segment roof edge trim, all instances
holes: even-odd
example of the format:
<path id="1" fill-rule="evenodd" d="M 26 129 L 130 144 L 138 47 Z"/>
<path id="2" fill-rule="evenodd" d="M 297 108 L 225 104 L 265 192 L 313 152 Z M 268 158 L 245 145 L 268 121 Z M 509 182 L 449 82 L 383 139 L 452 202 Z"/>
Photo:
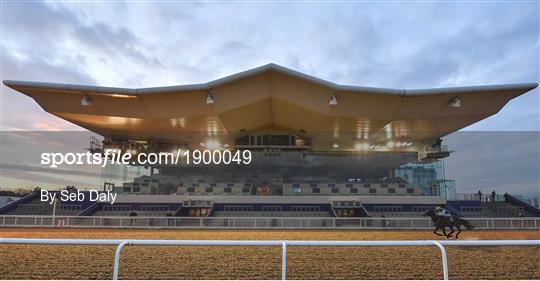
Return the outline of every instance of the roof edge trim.
<path id="1" fill-rule="evenodd" d="M 159 87 L 139 88 L 129 88 L 109 87 L 55 83 L 28 81 L 8 80 L 4 80 L 3 84 L 11 88 L 27 88 L 56 90 L 66 90 L 86 92 L 91 92 L 97 94 L 111 94 L 134 95 L 157 94 L 188 91 L 207 90 L 229 83 L 253 76 L 254 75 L 273 70 L 326 87 L 330 88 L 337 92 L 344 91 L 362 92 L 376 94 L 396 95 L 401 97 L 422 95 L 439 94 L 459 94 L 463 93 L 496 91 L 519 90 L 528 91 L 538 87 L 538 83 L 501 84 L 497 85 L 454 87 L 438 88 L 416 89 L 411 90 L 345 85 L 338 84 L 299 72 L 276 64 L 271 63 L 265 65 L 214 80 L 206 83 Z"/>

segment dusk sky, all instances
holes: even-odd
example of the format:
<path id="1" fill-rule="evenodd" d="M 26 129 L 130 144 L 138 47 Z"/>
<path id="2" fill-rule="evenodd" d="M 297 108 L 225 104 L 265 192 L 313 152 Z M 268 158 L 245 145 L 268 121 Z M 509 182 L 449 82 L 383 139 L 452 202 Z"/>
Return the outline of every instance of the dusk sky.
<path id="1" fill-rule="evenodd" d="M 1 25 L 1 80 L 24 80 L 136 88 L 185 84 L 201 83 L 269 63 L 274 63 L 340 84 L 406 89 L 532 82 L 539 81 L 539 2 L 397 3 L 326 2 L 280 3 L 224 3 L 166 2 L 157 3 L 91 2 L 33 2 L 2 2 Z M 32 131 L 83 130 L 77 126 L 47 113 L 33 100 L 2 85 L 0 105 L 1 131 Z M 466 128 L 467 131 L 540 131 L 540 95 L 536 89 L 511 101 L 497 114 Z M 532 153 L 530 160 L 538 165 L 538 154 Z M 528 191 L 534 190 L 534 179 Z M 529 145 L 538 148 L 538 142 Z"/>
<path id="2" fill-rule="evenodd" d="M 421 88 L 527 82 L 537 82 L 539 75 L 539 3 L 509 1 L 477 3 L 261 3 L 122 3 L 3 2 L 2 15 L 2 79 L 24 80 L 126 87 L 144 87 L 200 83 L 269 63 L 275 63 L 337 83 L 392 88 Z M 31 99 L 2 86 L 2 130 L 72 130 L 81 128 L 46 113 Z M 466 129 L 473 130 L 539 130 L 540 97 L 537 89 L 512 101 L 498 114 Z"/>

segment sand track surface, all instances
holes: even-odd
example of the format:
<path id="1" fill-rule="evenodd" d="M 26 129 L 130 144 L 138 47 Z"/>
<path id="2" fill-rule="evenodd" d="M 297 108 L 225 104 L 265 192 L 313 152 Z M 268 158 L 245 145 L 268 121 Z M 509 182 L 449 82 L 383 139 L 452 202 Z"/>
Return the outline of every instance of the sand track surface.
<path id="1" fill-rule="evenodd" d="M 164 247 L 126 246 L 122 252 L 120 270 L 120 279 L 280 279 L 281 250 L 277 247 Z M 442 269 L 440 253 L 436 247 L 288 247 L 287 272 L 289 279 L 442 279 Z M 312 231 L 290 230 L 263 231 L 255 230 L 154 230 L 120 229 L 53 229 L 31 228 L 0 228 L 0 237 L 42 238 L 139 239 L 171 239 L 298 240 L 419 240 L 440 238 L 427 231 L 348 231 L 344 230 Z M 0 245 L 0 279 L 111 279 L 115 246 L 52 246 L 30 245 Z M 506 247 L 448 247 L 450 279 L 540 279 L 540 247 Z M 461 239 L 540 239 L 540 231 L 470 231 L 462 233 Z"/>

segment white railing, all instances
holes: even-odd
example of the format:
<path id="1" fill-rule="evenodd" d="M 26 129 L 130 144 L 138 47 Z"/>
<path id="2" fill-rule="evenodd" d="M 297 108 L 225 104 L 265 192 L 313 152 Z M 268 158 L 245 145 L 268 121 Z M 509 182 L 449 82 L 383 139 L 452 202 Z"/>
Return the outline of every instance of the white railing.
<path id="1" fill-rule="evenodd" d="M 433 229 L 433 224 L 431 219 L 423 217 L 364 217 L 354 218 L 332 217 L 150 217 L 100 216 L 37 216 L 5 215 L 0 217 L 0 227 L 59 227 L 88 228 L 206 228 L 222 229 L 224 228 L 237 229 L 251 228 L 256 229 Z M 467 219 L 475 229 L 540 229 L 540 217 L 485 218 L 481 217 L 468 217 Z"/>
<path id="2" fill-rule="evenodd" d="M 418 151 L 418 158 L 421 159 L 425 158 L 429 154 L 431 153 L 434 154 L 447 152 L 452 152 L 450 151 L 449 151 L 447 145 L 443 145 L 437 146 L 434 147 L 430 145 L 426 145 Z"/>
<path id="3" fill-rule="evenodd" d="M 476 193 L 456 193 L 456 197 L 452 200 L 463 201 L 470 201 L 491 202 L 505 202 L 504 195 L 498 194 L 494 195 L 496 196 L 494 197 L 490 194 L 484 194 L 480 195 Z"/>
<path id="4" fill-rule="evenodd" d="M 26 244 L 49 245 L 116 245 L 112 278 L 114 280 L 118 280 L 118 275 L 120 263 L 120 255 L 123 247 L 127 245 L 142 246 L 281 246 L 282 250 L 281 267 L 281 279 L 286 281 L 287 247 L 294 246 L 317 246 L 321 247 L 330 246 L 370 247 L 375 246 L 434 246 L 438 247 L 441 253 L 444 280 L 449 280 L 448 261 L 445 246 L 540 246 L 540 240 L 485 240 L 453 241 L 445 240 L 441 241 L 429 240 L 421 240 L 413 241 L 409 240 L 385 241 L 298 241 L 276 240 L 115 240 L 69 239 L 38 239 L 16 238 L 0 238 L 0 244 Z"/>

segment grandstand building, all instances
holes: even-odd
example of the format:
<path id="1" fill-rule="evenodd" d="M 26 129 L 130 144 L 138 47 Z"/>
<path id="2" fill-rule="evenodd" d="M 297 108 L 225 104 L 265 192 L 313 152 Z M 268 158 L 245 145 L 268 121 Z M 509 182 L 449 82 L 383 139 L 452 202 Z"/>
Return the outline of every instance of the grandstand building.
<path id="1" fill-rule="evenodd" d="M 190 165 L 185 163 L 142 165 L 149 173 L 125 182 L 107 182 L 104 188 L 119 193 L 116 204 L 85 202 L 46 205 L 39 201 L 39 190 L 1 209 L 0 214 L 47 214 L 85 216 L 127 216 L 135 212 L 139 216 L 212 217 L 339 217 L 419 216 L 429 208 L 445 204 L 457 215 L 540 216 L 537 209 L 512 196 L 499 200 L 473 196 L 466 198 L 446 198 L 453 182 L 438 176 L 437 162 L 451 154 L 451 150 L 442 144 L 442 137 L 497 113 L 509 101 L 537 87 L 537 83 L 487 86 L 409 90 L 339 85 L 272 64 L 264 66 L 202 84 L 140 89 L 131 89 L 18 81 L 4 81 L 5 85 L 32 98 L 47 112 L 94 132 L 104 138 L 91 140 L 90 151 L 98 153 L 114 148 L 130 154 L 184 150 L 212 150 L 251 151 L 251 163 L 244 165 Z"/>

